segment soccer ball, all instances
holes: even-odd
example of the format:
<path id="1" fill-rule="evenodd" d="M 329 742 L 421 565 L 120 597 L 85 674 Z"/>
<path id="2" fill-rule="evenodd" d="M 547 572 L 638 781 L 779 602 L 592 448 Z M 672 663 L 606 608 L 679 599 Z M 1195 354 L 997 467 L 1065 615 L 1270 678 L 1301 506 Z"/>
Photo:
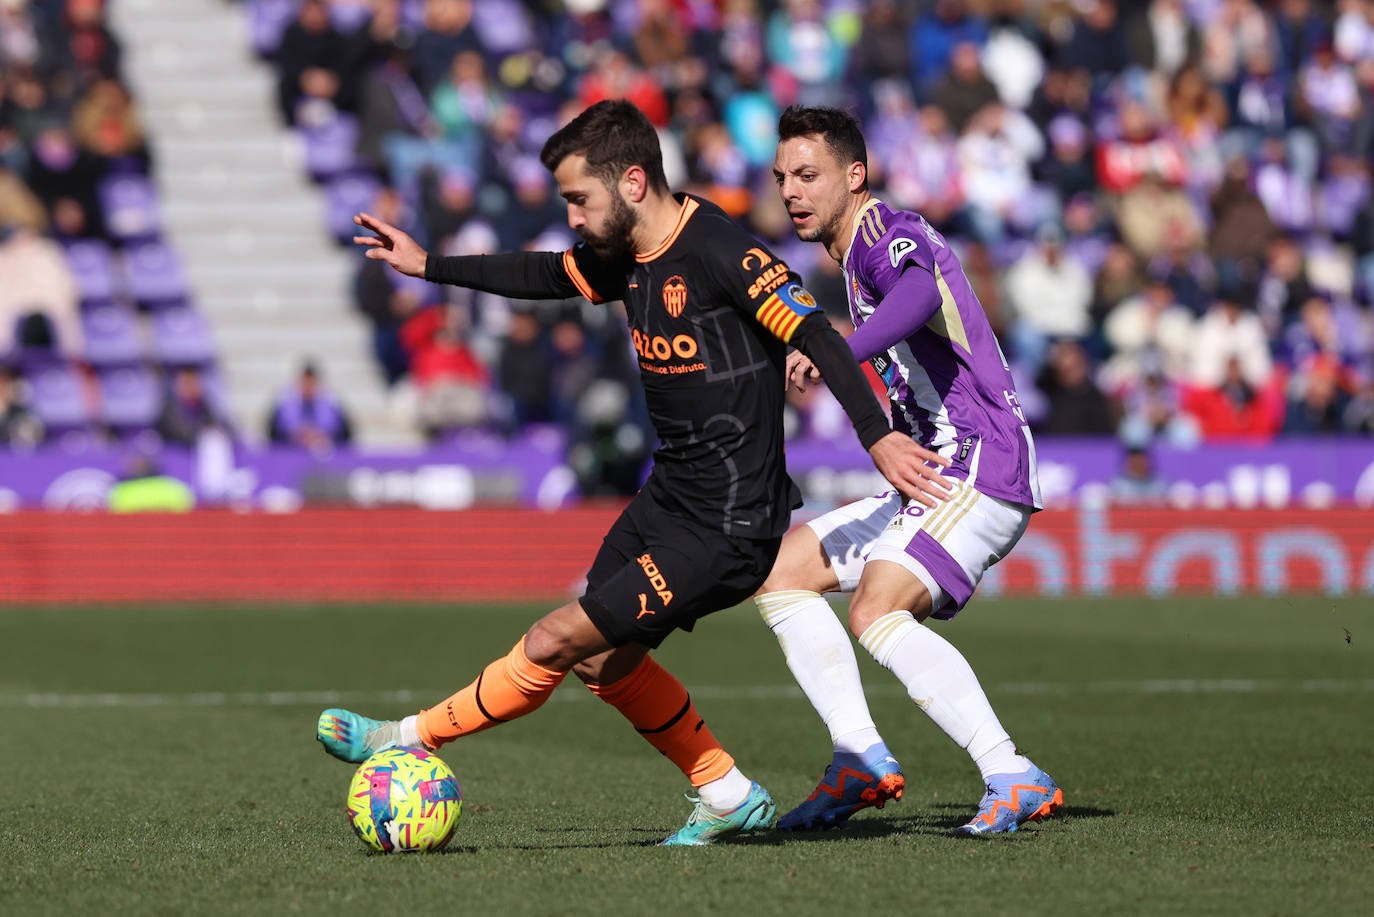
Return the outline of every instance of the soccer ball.
<path id="1" fill-rule="evenodd" d="M 383 853 L 438 850 L 448 842 L 459 822 L 462 805 L 461 789 L 455 776 L 443 760 L 424 748 L 392 748 L 374 754 L 361 764 L 353 777 L 348 791 L 347 808 L 353 830 L 366 845 Z"/>

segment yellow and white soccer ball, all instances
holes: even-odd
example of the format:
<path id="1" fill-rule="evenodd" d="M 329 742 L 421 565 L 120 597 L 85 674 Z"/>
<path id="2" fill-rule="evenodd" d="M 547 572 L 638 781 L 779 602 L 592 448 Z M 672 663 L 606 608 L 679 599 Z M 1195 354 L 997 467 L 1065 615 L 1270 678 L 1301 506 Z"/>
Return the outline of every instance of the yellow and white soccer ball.
<path id="1" fill-rule="evenodd" d="M 383 853 L 439 850 L 448 842 L 459 822 L 462 806 L 461 788 L 454 774 L 444 761 L 432 752 L 421 748 L 393 748 L 376 753 L 362 763 L 353 777 L 348 791 L 347 808 L 353 830 L 366 845 Z"/>

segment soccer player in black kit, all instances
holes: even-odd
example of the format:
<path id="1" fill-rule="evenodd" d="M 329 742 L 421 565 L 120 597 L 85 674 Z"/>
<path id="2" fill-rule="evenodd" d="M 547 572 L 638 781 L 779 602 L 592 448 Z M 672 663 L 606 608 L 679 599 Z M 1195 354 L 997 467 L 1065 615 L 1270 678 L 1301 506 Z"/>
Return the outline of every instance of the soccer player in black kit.
<path id="1" fill-rule="evenodd" d="M 354 221 L 374 234 L 354 237 L 370 256 L 403 273 L 516 298 L 543 299 L 581 295 L 595 303 L 623 300 L 659 445 L 648 481 L 609 530 L 588 574 L 586 594 L 537 620 L 508 655 L 491 663 L 471 684 L 433 707 L 398 721 L 378 721 L 340 708 L 323 711 L 316 735 L 332 755 L 354 763 L 390 746 L 438 746 L 536 710 L 571 670 L 682 770 L 700 795 L 686 824 L 662 843 L 699 846 L 728 835 L 771 826 L 775 808 L 767 791 L 744 776 L 706 727 L 683 686 L 648 655 L 674 629 L 691 630 L 698 618 L 747 600 L 766 579 L 800 496 L 784 469 L 783 422 L 785 355 L 790 343 L 818 365 L 879 470 L 901 491 L 931 507 L 945 495 L 940 469 L 923 463 L 910 437 L 894 433 L 847 346 L 785 264 L 707 200 L 668 191 L 656 132 L 631 103 L 610 100 L 592 106 L 549 139 L 540 155 L 567 203 L 569 223 L 583 241 L 567 252 L 432 258 L 405 233 L 365 213 Z"/>

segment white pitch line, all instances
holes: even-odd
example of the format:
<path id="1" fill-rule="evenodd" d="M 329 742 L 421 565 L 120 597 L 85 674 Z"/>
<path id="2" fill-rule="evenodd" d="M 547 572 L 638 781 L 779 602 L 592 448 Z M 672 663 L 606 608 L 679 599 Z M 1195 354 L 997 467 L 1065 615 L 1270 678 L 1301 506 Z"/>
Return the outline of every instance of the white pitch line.
<path id="1" fill-rule="evenodd" d="M 297 691 L 162 693 L 0 693 L 0 708 L 208 708 L 406 704 L 433 703 L 440 693 L 411 690 L 386 691 Z M 990 693 L 1027 696 L 1093 694 L 1149 695 L 1252 694 L 1283 693 L 1322 694 L 1374 693 L 1374 679 L 1156 679 L 1135 681 L 1117 680 L 1076 683 L 1034 682 L 1012 682 L 990 685 Z M 696 698 L 721 700 L 803 700 L 802 692 L 795 685 L 766 685 L 758 686 L 700 686 L 689 689 Z M 588 691 L 557 691 L 550 700 L 564 702 L 582 702 L 594 699 Z M 898 685 L 867 687 L 869 697 L 898 697 L 904 694 Z"/>

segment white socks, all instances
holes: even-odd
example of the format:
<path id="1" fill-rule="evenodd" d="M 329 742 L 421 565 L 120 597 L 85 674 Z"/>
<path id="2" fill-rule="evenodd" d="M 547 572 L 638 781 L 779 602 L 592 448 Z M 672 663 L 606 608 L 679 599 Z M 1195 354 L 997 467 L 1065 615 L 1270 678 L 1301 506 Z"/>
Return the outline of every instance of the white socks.
<path id="1" fill-rule="evenodd" d="M 1017 754 L 1013 744 L 994 713 L 972 669 L 959 651 L 935 632 L 923 626 L 907 611 L 895 611 L 882 616 L 867 628 L 859 640 L 880 664 L 894 673 L 916 704 L 958 745 L 968 751 L 985 779 L 995 774 L 1021 773 L 1033 766 L 1029 760 Z"/>
<path id="2" fill-rule="evenodd" d="M 859 754 L 881 740 L 868 709 L 850 637 L 825 599 L 815 592 L 803 590 L 785 590 L 757 596 L 755 602 L 764 620 L 776 635 L 795 679 L 828 728 L 836 751 Z"/>
<path id="3" fill-rule="evenodd" d="M 737 767 L 733 767 L 726 775 L 697 788 L 698 797 L 707 808 L 717 814 L 723 814 L 736 808 L 744 802 L 750 793 L 752 783 Z"/>

